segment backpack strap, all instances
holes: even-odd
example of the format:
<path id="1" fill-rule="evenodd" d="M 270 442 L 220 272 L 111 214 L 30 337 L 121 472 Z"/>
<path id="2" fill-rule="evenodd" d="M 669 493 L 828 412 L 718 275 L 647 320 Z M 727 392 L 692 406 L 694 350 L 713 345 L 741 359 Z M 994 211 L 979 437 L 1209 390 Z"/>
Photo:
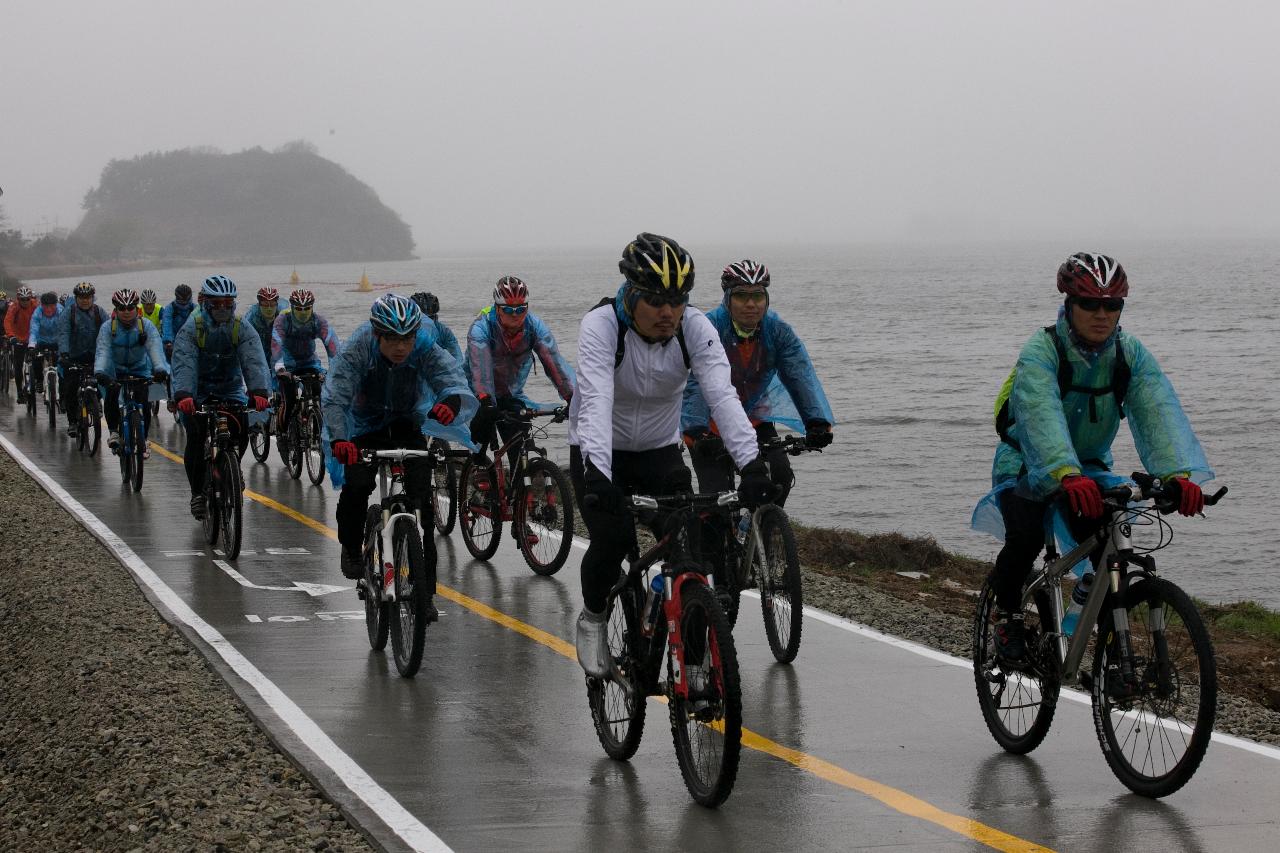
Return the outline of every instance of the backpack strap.
<path id="1" fill-rule="evenodd" d="M 625 335 L 628 328 L 619 321 L 614 363 L 615 370 L 619 367 L 625 354 Z M 684 334 L 683 323 L 677 329 L 676 338 L 679 345 L 686 370 L 691 369 L 691 360 Z M 607 306 L 613 308 L 615 301 L 615 297 L 602 297 L 600 301 L 589 310 L 596 310 Z"/>
<path id="2" fill-rule="evenodd" d="M 195 315 L 196 346 L 201 349 L 205 348 L 207 340 L 207 333 L 204 326 L 204 317 L 203 310 Z M 231 337 L 233 348 L 238 347 L 240 339 L 241 319 L 237 316 L 233 321 L 231 332 Z"/>
<path id="3" fill-rule="evenodd" d="M 1131 376 L 1131 370 L 1126 359 L 1119 334 L 1116 335 L 1115 344 L 1116 351 L 1112 369 L 1111 381 L 1104 387 L 1085 386 L 1074 384 L 1074 375 L 1065 346 L 1057 334 L 1055 326 L 1046 326 L 1045 331 L 1054 343 L 1058 356 L 1058 379 L 1061 397 L 1065 397 L 1069 390 L 1089 395 L 1090 417 L 1091 421 L 1096 423 L 1098 418 L 1096 404 L 1097 398 L 1111 393 L 1116 403 L 1121 419 L 1125 418 L 1123 404 Z"/>

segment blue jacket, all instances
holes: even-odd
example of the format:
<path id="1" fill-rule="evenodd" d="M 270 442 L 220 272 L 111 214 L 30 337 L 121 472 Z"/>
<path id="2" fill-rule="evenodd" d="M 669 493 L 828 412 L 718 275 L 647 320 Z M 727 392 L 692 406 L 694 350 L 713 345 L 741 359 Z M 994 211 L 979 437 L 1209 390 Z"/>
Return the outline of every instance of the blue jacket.
<path id="1" fill-rule="evenodd" d="M 554 337 L 543 321 L 532 313 L 526 314 L 524 325 L 514 340 L 507 338 L 500 328 L 495 307 L 491 305 L 482 310 L 469 329 L 466 359 L 466 373 L 472 389 L 477 395 L 488 395 L 496 400 L 511 397 L 521 398 L 530 408 L 538 405 L 523 395 L 524 386 L 531 368 L 535 352 L 562 399 L 568 401 L 572 399 L 575 380 L 574 371 L 560 354 Z"/>
<path id="2" fill-rule="evenodd" d="M 259 305 L 255 303 L 244 315 L 243 322 L 253 327 L 260 339 L 262 346 L 265 360 L 270 364 L 272 326 L 279 314 L 278 310 L 270 320 L 263 315 Z"/>
<path id="3" fill-rule="evenodd" d="M 461 366 L 464 362 L 464 357 L 457 338 L 450 328 L 442 322 L 438 320 L 433 320 L 439 332 L 439 339 L 437 344 L 446 350 Z"/>
<path id="4" fill-rule="evenodd" d="M 172 344 L 175 340 L 178 332 L 189 318 L 191 313 L 196 307 L 196 303 L 193 297 L 186 305 L 181 305 L 175 300 L 163 308 L 161 312 L 161 334 L 164 343 Z"/>
<path id="5" fill-rule="evenodd" d="M 269 366 L 275 364 L 282 356 L 285 369 L 291 371 L 302 368 L 320 368 L 320 359 L 315 355 L 314 340 L 321 340 L 331 363 L 339 348 L 339 340 L 326 318 L 314 311 L 310 321 L 304 325 L 295 321 L 292 310 L 287 310 L 277 315 L 272 327 Z"/>
<path id="6" fill-rule="evenodd" d="M 774 422 L 803 433 L 807 424 L 817 421 L 834 424 L 834 416 L 806 349 L 791 327 L 772 310 L 767 310 L 755 334 L 744 341 L 735 331 L 727 306 L 722 304 L 705 315 L 718 332 L 730 364 L 732 381 L 751 423 Z M 681 431 L 710 427 L 711 418 L 708 407 L 695 377 L 691 373 L 685 391 L 681 417 Z"/>
<path id="7" fill-rule="evenodd" d="M 40 345 L 49 345 L 60 346 L 60 332 L 61 316 L 65 309 L 60 305 L 53 316 L 47 318 L 43 311 L 43 306 L 37 305 L 31 316 L 28 343 L 31 348 Z"/>
<path id="8" fill-rule="evenodd" d="M 116 379 L 123 375 L 151 377 L 156 370 L 169 372 L 169 365 L 164 356 L 163 344 L 159 332 L 149 320 L 140 316 L 133 325 L 126 327 L 113 317 L 100 327 L 94 363 L 94 374 L 103 373 Z"/>
<path id="9" fill-rule="evenodd" d="M 60 313 L 58 339 L 60 354 L 66 354 L 76 361 L 88 361 L 93 358 L 96 350 L 99 328 L 109 317 L 108 313 L 96 304 L 87 311 L 81 309 L 72 302 Z"/>
<path id="10" fill-rule="evenodd" d="M 175 400 L 187 393 L 201 402 L 210 397 L 247 402 L 247 391 L 266 392 L 270 385 L 267 367 L 259 339 L 250 326 L 238 318 L 226 323 L 218 324 L 199 308 L 180 329 L 174 341 L 171 384 Z"/>

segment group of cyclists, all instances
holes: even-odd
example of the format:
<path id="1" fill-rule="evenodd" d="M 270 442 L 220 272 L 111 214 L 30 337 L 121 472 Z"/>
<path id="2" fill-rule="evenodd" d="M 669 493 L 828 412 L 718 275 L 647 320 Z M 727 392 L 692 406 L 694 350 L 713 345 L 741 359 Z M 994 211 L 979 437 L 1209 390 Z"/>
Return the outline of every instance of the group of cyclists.
<path id="1" fill-rule="evenodd" d="M 516 276 L 503 276 L 461 344 L 439 317 L 439 298 L 429 293 L 376 297 L 367 320 L 341 342 L 308 290 L 293 290 L 283 311 L 277 290 L 264 286 L 243 318 L 237 314 L 237 285 L 223 274 L 205 279 L 196 298 L 185 284 L 163 308 L 152 291 L 118 290 L 111 296 L 111 312 L 98 307 L 92 284 L 76 284 L 69 304 L 22 286 L 12 303 L 0 292 L 5 334 L 15 367 L 33 347 L 57 346 L 64 401 L 79 371 L 91 370 L 99 381 L 113 445 L 117 440 L 116 382 L 124 375 L 169 382 L 169 405 L 187 425 L 184 460 L 195 518 L 204 515 L 202 421 L 193 417 L 198 407 L 226 401 L 261 412 L 278 399 L 287 410 L 299 375 L 324 374 L 321 407 L 330 468 L 341 491 L 336 510 L 343 576 L 361 579 L 362 525 L 376 478 L 360 452 L 373 449 L 426 449 L 432 436 L 451 439 L 481 455 L 511 426 L 504 414 L 540 407 L 524 392 L 535 358 L 568 410 L 570 474 L 590 542 L 581 564 L 582 608 L 577 621 L 577 657 L 587 675 L 601 679 L 610 669 L 604 602 L 634 535 L 623 505 L 627 494 L 691 492 L 695 472 L 702 492 L 736 488 L 745 506 L 784 502 L 795 481 L 785 454 L 760 452 L 781 426 L 803 434 L 809 448 L 828 446 L 836 420 L 803 342 L 773 307 L 770 270 L 752 259 L 731 263 L 721 273 L 722 301 L 708 313 L 688 305 L 696 271 L 691 254 L 673 239 L 643 232 L 622 249 L 620 285 L 583 314 L 575 369 L 560 351 L 548 326 L 530 310 L 530 288 Z M 1070 532 L 1083 537 L 1103 514 L 1098 478 L 1109 472 L 1119 420 L 1127 418 L 1143 465 L 1178 491 L 1182 515 L 1194 515 L 1204 506 L 1200 485 L 1214 475 L 1167 377 L 1147 349 L 1118 325 L 1129 289 L 1121 264 L 1104 255 L 1080 253 L 1069 256 L 1057 272 L 1057 288 L 1065 297 L 1054 323 L 1032 334 L 996 401 L 998 441 L 990 491 L 977 506 L 971 524 L 1005 539 L 997 560 L 997 652 L 1012 661 L 1024 654 L 1019 590 L 1044 542 L 1044 514 L 1060 493 L 1070 505 Z M 432 511 L 429 461 L 405 462 L 405 488 L 427 519 Z M 242 455 L 249 438 L 245 422 L 230 420 Z M 719 559 L 712 535 L 704 557 L 711 566 Z M 329 357 L 327 372 L 315 352 L 317 340 Z"/>

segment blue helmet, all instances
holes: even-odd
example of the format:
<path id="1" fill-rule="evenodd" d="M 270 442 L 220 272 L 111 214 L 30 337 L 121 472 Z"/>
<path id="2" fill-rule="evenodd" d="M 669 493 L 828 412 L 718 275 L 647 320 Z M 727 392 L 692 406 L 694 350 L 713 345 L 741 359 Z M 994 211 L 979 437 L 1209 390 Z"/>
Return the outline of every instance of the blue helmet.
<path id="1" fill-rule="evenodd" d="M 380 297 L 373 302 L 371 309 L 371 322 L 375 332 L 397 335 L 408 335 L 417 330 L 421 324 L 423 314 L 415 301 L 393 294 L 389 294 Z"/>
<path id="2" fill-rule="evenodd" d="M 228 297 L 234 298 L 238 295 L 235 283 L 225 275 L 214 275 L 205 279 L 201 288 L 201 295 L 205 297 L 222 298 Z"/>

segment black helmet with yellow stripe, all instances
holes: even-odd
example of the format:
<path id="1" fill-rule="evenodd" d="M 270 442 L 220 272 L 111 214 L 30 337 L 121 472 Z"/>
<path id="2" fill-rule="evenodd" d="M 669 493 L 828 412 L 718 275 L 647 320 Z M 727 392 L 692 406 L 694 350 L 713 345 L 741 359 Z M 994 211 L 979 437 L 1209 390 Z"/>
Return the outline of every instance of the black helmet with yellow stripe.
<path id="1" fill-rule="evenodd" d="M 694 284 L 694 264 L 691 255 L 675 241 L 666 237 L 646 232 L 638 235 L 623 251 L 619 268 L 629 285 L 640 291 L 673 297 L 687 297 Z"/>

